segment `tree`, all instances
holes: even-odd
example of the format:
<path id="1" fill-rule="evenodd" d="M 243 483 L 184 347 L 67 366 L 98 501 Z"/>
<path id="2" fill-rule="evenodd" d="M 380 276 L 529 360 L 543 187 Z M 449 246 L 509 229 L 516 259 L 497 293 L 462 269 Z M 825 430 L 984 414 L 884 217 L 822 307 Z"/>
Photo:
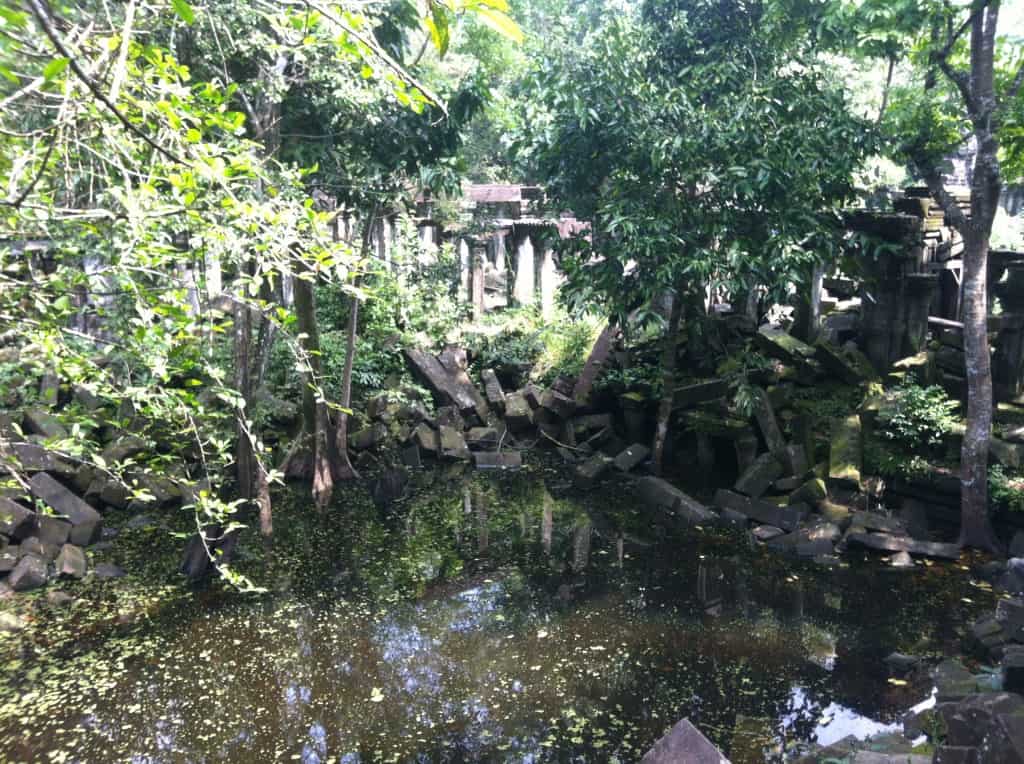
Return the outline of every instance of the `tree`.
<path id="1" fill-rule="evenodd" d="M 737 293 L 762 286 L 778 290 L 796 280 L 816 254 L 800 245 L 810 236 L 838 234 L 836 207 L 852 195 L 851 174 L 869 147 L 864 123 L 850 115 L 844 93 L 826 78 L 805 36 L 793 36 L 786 20 L 761 3 L 682 0 L 669 3 L 647 3 L 639 13 L 612 19 L 588 35 L 578 48 L 553 51 L 535 73 L 538 106 L 524 121 L 535 128 L 521 147 L 556 202 L 592 222 L 589 235 L 563 246 L 561 256 L 570 300 L 601 303 L 620 322 L 632 311 L 657 319 L 659 304 L 670 296 L 662 369 L 664 376 L 654 449 L 656 467 L 660 470 L 674 388 L 679 319 L 702 314 L 706 287 L 724 284 Z"/>
<path id="2" fill-rule="evenodd" d="M 883 40 L 908 52 L 911 65 L 905 82 L 894 88 L 883 123 L 892 153 L 908 163 L 942 207 L 948 220 L 964 238 L 962 289 L 967 392 L 967 425 L 961 452 L 961 544 L 991 550 L 997 544 L 988 518 L 988 452 L 991 435 L 993 400 L 988 326 L 988 261 L 989 241 L 1003 183 L 1003 159 L 1009 160 L 1011 171 L 1019 171 L 1024 139 L 1018 125 L 1024 106 L 1021 90 L 1024 79 L 1024 51 L 1018 38 L 1001 37 L 998 33 L 1001 5 L 998 0 L 928 1 L 852 5 L 841 1 L 829 4 L 822 22 L 838 40 Z M 943 171 L 956 148 L 973 139 L 976 148 L 970 182 L 970 215 L 964 215 L 947 186 Z M 872 55 L 875 51 L 856 48 L 854 53 Z"/>

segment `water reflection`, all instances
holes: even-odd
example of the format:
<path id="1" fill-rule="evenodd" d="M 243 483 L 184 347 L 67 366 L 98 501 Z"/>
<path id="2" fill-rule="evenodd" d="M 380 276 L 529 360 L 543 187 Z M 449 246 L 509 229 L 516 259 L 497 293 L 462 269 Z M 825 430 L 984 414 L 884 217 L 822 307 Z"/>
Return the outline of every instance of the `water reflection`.
<path id="1" fill-rule="evenodd" d="M 348 556 L 330 563 L 347 571 L 346 589 L 325 589 L 323 584 L 256 603 L 233 600 L 220 607 L 196 604 L 168 615 L 131 640 L 112 640 L 100 649 L 61 662 L 39 678 L 13 677 L 5 688 L 16 696 L 30 686 L 60 698 L 38 717 L 0 718 L 0 738 L 15 760 L 36 761 L 65 748 L 81 761 L 266 761 L 292 758 L 306 762 L 517 760 L 521 761 L 634 761 L 673 722 L 687 715 L 738 763 L 776 759 L 792 744 L 888 730 L 923 691 L 912 683 L 904 689 L 888 686 L 881 658 L 895 649 L 946 651 L 958 638 L 953 629 L 985 604 L 975 591 L 973 604 L 964 603 L 962 576 L 942 566 L 885 580 L 871 565 L 823 571 L 750 549 L 741 537 L 652 528 L 650 515 L 623 496 L 573 497 L 524 474 L 493 481 L 474 480 L 463 490 L 438 489 L 413 500 L 404 524 L 392 533 L 371 517 L 343 516 L 323 536 L 350 539 Z M 106 683 L 67 683 L 66 675 L 110 667 Z M 309 561 L 286 564 L 324 566 L 324 556 L 312 546 Z"/>

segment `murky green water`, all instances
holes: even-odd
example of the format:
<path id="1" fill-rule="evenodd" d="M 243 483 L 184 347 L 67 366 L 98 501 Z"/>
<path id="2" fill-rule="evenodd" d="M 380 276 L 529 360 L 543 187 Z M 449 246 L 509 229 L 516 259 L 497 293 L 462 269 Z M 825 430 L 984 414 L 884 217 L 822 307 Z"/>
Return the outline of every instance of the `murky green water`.
<path id="1" fill-rule="evenodd" d="M 738 763 L 773 760 L 805 743 L 883 731 L 931 690 L 926 679 L 891 685 L 881 659 L 894 649 L 924 655 L 956 650 L 959 629 L 992 600 L 959 566 L 938 564 L 899 574 L 868 562 L 830 571 L 778 558 L 728 533 L 661 529 L 625 492 L 574 496 L 558 472 L 536 469 L 510 478 L 436 481 L 382 517 L 365 501 L 338 507 L 325 522 L 303 507 L 278 508 L 278 541 L 268 560 L 258 556 L 247 563 L 253 576 L 267 581 L 274 593 L 251 599 L 211 592 L 183 595 L 169 591 L 148 620 L 58 637 L 82 621 L 81 614 L 69 618 L 41 608 L 33 638 L 4 636 L 0 746 L 5 761 L 263 762 L 634 761 L 676 720 L 687 716 Z M 127 534 L 118 543 L 142 549 L 154 539 Z M 117 588 L 101 591 L 107 605 Z"/>

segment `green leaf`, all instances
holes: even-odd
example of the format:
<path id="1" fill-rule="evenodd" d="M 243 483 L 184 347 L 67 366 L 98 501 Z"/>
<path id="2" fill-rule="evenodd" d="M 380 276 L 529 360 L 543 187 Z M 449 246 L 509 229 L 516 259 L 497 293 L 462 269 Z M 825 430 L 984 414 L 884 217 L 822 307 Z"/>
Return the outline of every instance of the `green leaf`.
<path id="1" fill-rule="evenodd" d="M 67 67 L 69 63 L 69 59 L 66 57 L 60 57 L 49 62 L 43 71 L 43 76 L 46 81 L 49 81 L 60 75 Z"/>
<path id="2" fill-rule="evenodd" d="M 483 23 L 503 36 L 517 43 L 522 43 L 524 39 L 523 32 L 515 22 L 503 12 L 484 7 L 479 7 L 475 9 L 476 17 Z"/>
<path id="3" fill-rule="evenodd" d="M 194 11 L 186 0 L 171 0 L 172 6 L 175 12 L 182 20 L 191 25 L 194 21 L 195 17 Z"/>

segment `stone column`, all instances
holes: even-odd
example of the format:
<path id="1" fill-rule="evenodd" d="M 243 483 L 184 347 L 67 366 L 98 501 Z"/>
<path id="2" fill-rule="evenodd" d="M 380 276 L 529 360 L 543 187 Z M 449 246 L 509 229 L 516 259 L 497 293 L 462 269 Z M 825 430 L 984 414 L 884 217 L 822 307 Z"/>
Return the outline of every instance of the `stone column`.
<path id="1" fill-rule="evenodd" d="M 901 340 L 901 355 L 905 357 L 918 353 L 925 347 L 928 330 L 928 319 L 934 293 L 938 285 L 938 275 L 926 274 L 909 274 L 905 279 L 904 298 L 901 303 L 903 310 L 903 334 Z"/>
<path id="2" fill-rule="evenodd" d="M 561 280 L 555 263 L 553 250 L 549 246 L 544 250 L 540 273 L 542 316 L 549 321 L 554 315 L 556 293 Z"/>
<path id="3" fill-rule="evenodd" d="M 419 250 L 419 258 L 422 263 L 426 264 L 435 260 L 438 245 L 437 238 L 437 228 L 432 222 L 423 222 L 418 228 Z"/>
<path id="4" fill-rule="evenodd" d="M 534 301 L 535 280 L 534 267 L 534 251 L 533 244 L 528 232 L 524 231 L 517 236 L 516 253 L 516 268 L 514 294 L 514 298 L 517 305 L 531 305 Z"/>
<path id="5" fill-rule="evenodd" d="M 486 241 L 474 240 L 471 244 L 471 291 L 473 307 L 473 315 L 475 319 L 481 319 L 486 310 L 485 297 L 485 270 L 487 258 L 487 250 Z"/>
<path id="6" fill-rule="evenodd" d="M 457 249 L 459 260 L 460 273 L 459 296 L 460 300 L 464 302 L 468 302 L 470 298 L 471 281 L 470 272 L 470 247 L 468 241 L 464 238 L 460 238 L 457 245 Z"/>

